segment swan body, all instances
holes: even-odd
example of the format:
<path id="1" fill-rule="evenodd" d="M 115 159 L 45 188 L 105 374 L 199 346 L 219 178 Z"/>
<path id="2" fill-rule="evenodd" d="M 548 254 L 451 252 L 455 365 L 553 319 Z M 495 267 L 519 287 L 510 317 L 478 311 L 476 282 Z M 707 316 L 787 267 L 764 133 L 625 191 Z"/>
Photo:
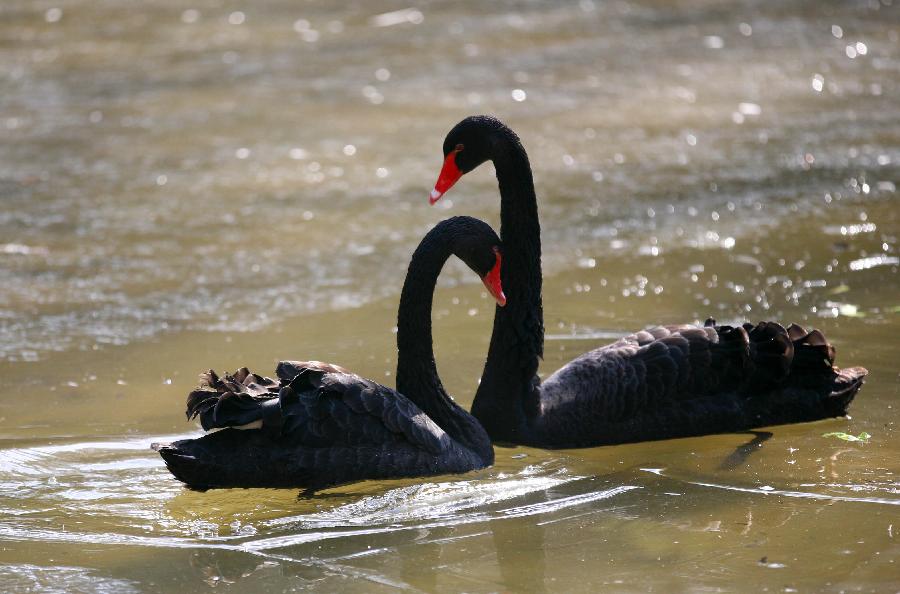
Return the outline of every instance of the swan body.
<path id="1" fill-rule="evenodd" d="M 486 223 L 467 217 L 454 217 L 437 225 L 424 239 L 414 254 L 402 293 L 398 316 L 398 352 L 397 391 L 333 365 L 319 362 L 282 361 L 276 368 L 276 379 L 259 376 L 244 368 L 222 378 L 212 371 L 201 376 L 201 385 L 188 396 L 187 417 L 199 419 L 204 430 L 218 429 L 199 438 L 154 445 L 174 477 L 197 489 L 220 487 L 302 487 L 308 492 L 354 481 L 466 472 L 492 465 L 494 457 L 490 439 L 479 423 L 451 399 L 442 386 L 435 365 L 431 337 L 431 312 L 433 292 L 440 269 L 453 252 L 480 275 L 499 305 L 506 302 L 500 281 L 500 240 Z"/>
<path id="2" fill-rule="evenodd" d="M 582 447 L 746 430 L 762 426 L 808 421 L 844 415 L 868 372 L 859 366 L 842 370 L 834 366 L 834 349 L 819 331 L 769 322 L 735 327 L 717 325 L 711 319 L 703 326 L 688 325 L 656 327 L 627 336 L 614 343 L 581 355 L 541 382 L 537 375 L 544 339 L 541 287 L 540 236 L 536 196 L 528 157 L 517 135 L 495 117 L 474 115 L 458 123 L 446 137 L 443 149 L 445 162 L 429 201 L 436 202 L 462 175 L 489 160 L 495 165 L 501 198 L 501 235 L 507 255 L 501 277 L 511 305 L 496 312 L 490 348 L 472 410 L 495 442 L 518 443 L 549 448 Z"/>
<path id="3" fill-rule="evenodd" d="M 156 447 L 175 477 L 196 488 L 245 486 L 262 487 L 302 487 L 311 492 L 335 485 L 362 480 L 467 472 L 493 463 L 487 452 L 470 449 L 455 440 L 406 397 L 392 389 L 343 370 L 331 369 L 318 363 L 285 361 L 277 366 L 277 381 L 253 374 L 244 368 L 221 379 L 213 372 L 204 374 L 201 387 L 189 396 L 188 415 L 200 417 L 203 428 L 225 427 L 199 438 Z M 239 429 L 230 423 L 257 424 L 259 429 Z"/>

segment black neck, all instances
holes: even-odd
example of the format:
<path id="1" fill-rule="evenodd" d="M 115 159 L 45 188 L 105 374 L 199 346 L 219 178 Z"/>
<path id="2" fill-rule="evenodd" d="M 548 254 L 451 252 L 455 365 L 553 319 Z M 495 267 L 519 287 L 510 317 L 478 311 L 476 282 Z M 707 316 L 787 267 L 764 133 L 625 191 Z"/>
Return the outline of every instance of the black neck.
<path id="1" fill-rule="evenodd" d="M 397 333 L 398 359 L 396 383 L 397 390 L 420 408 L 452 438 L 464 445 L 489 462 L 493 462 L 493 449 L 489 438 L 477 420 L 456 404 L 444 389 L 437 372 L 433 349 L 431 313 L 435 286 L 442 267 L 451 254 L 450 236 L 452 228 L 442 224 L 426 235 L 413 255 L 402 291 L 398 313 L 398 328 Z"/>
<path id="2" fill-rule="evenodd" d="M 541 261 L 540 228 L 532 174 L 527 155 L 518 138 L 512 131 L 505 127 L 493 133 L 493 159 L 501 196 L 501 236 L 504 248 L 502 282 L 507 298 L 507 306 L 496 310 L 493 333 L 484 372 L 471 411 L 480 420 L 494 440 L 516 441 L 527 428 L 527 419 L 537 413 L 537 369 L 542 356 L 544 335 L 541 293 Z"/>

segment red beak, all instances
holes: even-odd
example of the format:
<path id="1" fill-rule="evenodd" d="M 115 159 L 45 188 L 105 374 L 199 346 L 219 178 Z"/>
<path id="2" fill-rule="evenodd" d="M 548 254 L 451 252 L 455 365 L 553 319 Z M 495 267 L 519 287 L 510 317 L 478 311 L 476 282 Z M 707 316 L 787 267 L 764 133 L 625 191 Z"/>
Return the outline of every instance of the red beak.
<path id="1" fill-rule="evenodd" d="M 431 205 L 435 204 L 459 179 L 462 175 L 462 171 L 457 166 L 455 162 L 455 157 L 459 150 L 453 150 L 447 155 L 435 186 L 431 193 L 429 200 Z"/>
<path id="2" fill-rule="evenodd" d="M 501 267 L 502 257 L 499 250 L 496 246 L 494 250 L 496 258 L 495 264 L 489 273 L 482 278 L 483 283 L 489 292 L 495 299 L 498 305 L 502 307 L 506 305 L 506 297 L 503 291 L 501 280 Z"/>

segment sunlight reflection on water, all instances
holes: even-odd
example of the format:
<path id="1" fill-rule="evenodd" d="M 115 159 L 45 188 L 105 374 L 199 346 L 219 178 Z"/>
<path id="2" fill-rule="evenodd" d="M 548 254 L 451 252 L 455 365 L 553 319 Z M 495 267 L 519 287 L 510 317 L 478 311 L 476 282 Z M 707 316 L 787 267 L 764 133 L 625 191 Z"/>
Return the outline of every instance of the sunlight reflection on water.
<path id="1" fill-rule="evenodd" d="M 748 582 L 772 590 L 893 590 L 896 586 L 896 386 L 898 286 L 898 37 L 892 2 L 802 4 L 633 1 L 508 5 L 424 2 L 412 7 L 279 1 L 226 5 L 152 0 L 139 5 L 70 0 L 56 5 L 14 0 L 0 4 L 0 234 L 0 509 L 0 582 L 13 590 L 168 591 L 235 585 L 246 590 L 419 591 L 556 591 L 721 589 Z M 651 324 L 702 321 L 710 315 L 729 325 L 769 317 L 821 327 L 838 348 L 838 364 L 865 365 L 872 372 L 848 419 L 772 429 L 772 438 L 724 468 L 744 434 L 566 452 L 499 448 L 495 468 L 460 477 L 350 485 L 307 500 L 288 490 L 187 491 L 172 479 L 148 443 L 184 437 L 183 397 L 207 367 L 270 366 L 280 356 L 334 360 L 371 377 L 390 379 L 395 362 L 396 299 L 410 252 L 438 219 L 465 212 L 498 225 L 497 187 L 489 165 L 471 173 L 434 209 L 426 206 L 447 129 L 471 112 L 495 113 L 520 133 L 534 168 L 542 225 L 547 373 L 584 350 Z M 435 299 L 436 349 L 445 385 L 467 406 L 483 364 L 493 306 L 463 265 L 451 263 Z M 823 432 L 871 433 L 869 444 L 836 444 Z"/>

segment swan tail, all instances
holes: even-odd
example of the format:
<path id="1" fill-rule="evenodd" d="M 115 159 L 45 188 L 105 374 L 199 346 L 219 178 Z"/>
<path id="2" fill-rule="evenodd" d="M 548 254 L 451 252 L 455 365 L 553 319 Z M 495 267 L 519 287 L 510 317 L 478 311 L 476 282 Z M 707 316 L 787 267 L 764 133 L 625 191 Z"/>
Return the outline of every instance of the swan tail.
<path id="1" fill-rule="evenodd" d="M 830 391 L 825 400 L 830 416 L 841 416 L 845 415 L 850 404 L 864 383 L 869 370 L 862 367 L 852 367 L 841 369 L 835 368 L 835 376 L 832 382 Z"/>
<path id="2" fill-rule="evenodd" d="M 200 386 L 188 395 L 186 413 L 187 419 L 199 418 L 202 427 L 206 430 L 229 427 L 242 428 L 257 428 L 264 425 L 271 425 L 271 421 L 281 417 L 278 405 L 278 394 L 280 385 L 277 381 L 252 373 L 245 366 L 232 374 L 218 375 L 213 369 L 200 375 Z"/>
<path id="3" fill-rule="evenodd" d="M 863 384 L 868 371 L 861 367 L 842 369 L 835 366 L 835 348 L 818 329 L 807 330 L 794 323 L 785 328 L 774 322 L 761 322 L 755 326 L 746 323 L 740 328 L 746 333 L 751 361 L 750 372 L 744 385 L 745 393 L 777 389 L 787 391 L 819 394 L 818 405 L 825 416 L 841 416 L 845 414 L 850 403 Z M 722 337 L 721 327 L 716 327 Z"/>

